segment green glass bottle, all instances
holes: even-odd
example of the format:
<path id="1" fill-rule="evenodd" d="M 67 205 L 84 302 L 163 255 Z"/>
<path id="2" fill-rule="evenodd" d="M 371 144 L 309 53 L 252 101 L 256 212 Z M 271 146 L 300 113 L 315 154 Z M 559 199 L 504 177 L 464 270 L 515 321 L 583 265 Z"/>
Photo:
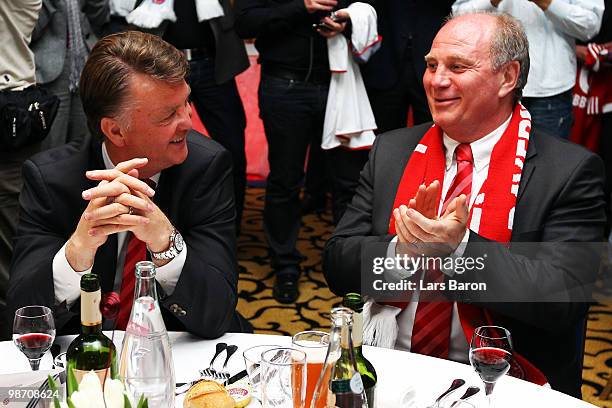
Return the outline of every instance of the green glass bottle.
<path id="1" fill-rule="evenodd" d="M 367 398 L 369 408 L 375 408 L 375 391 L 377 380 L 377 375 L 372 363 L 362 354 L 363 330 L 363 313 L 364 301 L 362 296 L 357 293 L 349 293 L 344 296 L 342 305 L 354 311 L 353 320 L 353 324 L 352 337 L 354 354 L 358 370 L 361 375 Z"/>
<path id="2" fill-rule="evenodd" d="M 70 371 L 72 369 L 77 385 L 85 374 L 93 370 L 99 376 L 102 385 L 108 377 L 115 379 L 118 375 L 116 349 L 112 341 L 102 331 L 102 315 L 100 309 L 101 293 L 99 280 L 97 275 L 91 273 L 81 276 L 81 334 L 75 338 L 69 346 L 66 353 L 67 371 L 69 378 L 67 382 L 67 395 L 70 396 L 75 390 L 75 384 L 70 379 Z"/>

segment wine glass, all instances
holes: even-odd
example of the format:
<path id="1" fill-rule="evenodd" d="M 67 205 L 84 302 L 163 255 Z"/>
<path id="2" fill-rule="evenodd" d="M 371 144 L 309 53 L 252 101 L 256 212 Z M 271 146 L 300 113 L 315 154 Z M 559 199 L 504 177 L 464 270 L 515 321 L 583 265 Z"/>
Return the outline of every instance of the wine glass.
<path id="1" fill-rule="evenodd" d="M 56 332 L 53 316 L 51 311 L 48 307 L 42 306 L 26 306 L 16 310 L 13 327 L 13 340 L 18 349 L 26 355 L 33 371 L 38 370 L 41 358 L 50 348 L 54 340 Z"/>
<path id="2" fill-rule="evenodd" d="M 469 356 L 470 362 L 474 369 L 479 375 L 484 383 L 489 408 L 493 407 L 492 393 L 497 380 L 509 371 L 513 347 L 510 333 L 507 329 L 497 326 L 482 326 L 475 329 L 474 333 L 471 340 Z"/>

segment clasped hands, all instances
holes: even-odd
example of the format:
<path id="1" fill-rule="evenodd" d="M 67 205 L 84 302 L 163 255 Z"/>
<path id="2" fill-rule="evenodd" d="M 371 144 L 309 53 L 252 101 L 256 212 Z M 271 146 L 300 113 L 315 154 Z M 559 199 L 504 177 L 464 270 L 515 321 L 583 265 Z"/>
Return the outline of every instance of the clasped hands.
<path id="1" fill-rule="evenodd" d="M 461 242 L 466 232 L 469 215 L 466 195 L 461 195 L 451 201 L 440 218 L 436 217 L 441 186 L 437 179 L 428 186 L 421 185 L 414 198 L 409 201 L 408 205 L 402 205 L 393 210 L 396 232 L 400 245 L 396 245 L 396 254 L 400 255 L 419 256 L 423 254 L 429 256 L 445 256 L 453 252 Z"/>
<path id="2" fill-rule="evenodd" d="M 75 231 L 69 240 L 66 247 L 66 257 L 72 268 L 76 271 L 82 271 L 91 267 L 98 248 L 105 243 L 109 235 L 120 232 L 131 231 L 139 239 L 145 242 L 150 250 L 157 252 L 167 249 L 169 242 L 169 237 L 173 229 L 172 225 L 165 215 L 150 198 L 156 193 L 148 184 L 138 178 L 138 169 L 144 167 L 149 161 L 145 158 L 137 158 L 117 164 L 114 169 L 104 170 L 94 170 L 86 172 L 86 177 L 91 180 L 101 181 L 96 187 L 83 191 L 82 197 L 89 202 L 79 221 Z"/>

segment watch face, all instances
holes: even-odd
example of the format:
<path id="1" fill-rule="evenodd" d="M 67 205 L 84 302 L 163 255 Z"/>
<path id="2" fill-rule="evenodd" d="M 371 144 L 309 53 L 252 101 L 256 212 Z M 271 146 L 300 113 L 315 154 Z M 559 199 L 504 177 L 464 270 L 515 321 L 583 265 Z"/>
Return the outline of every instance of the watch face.
<path id="1" fill-rule="evenodd" d="M 181 234 L 177 232 L 174 238 L 174 245 L 177 251 L 180 252 L 183 250 L 184 246 L 184 242 L 183 238 Z"/>

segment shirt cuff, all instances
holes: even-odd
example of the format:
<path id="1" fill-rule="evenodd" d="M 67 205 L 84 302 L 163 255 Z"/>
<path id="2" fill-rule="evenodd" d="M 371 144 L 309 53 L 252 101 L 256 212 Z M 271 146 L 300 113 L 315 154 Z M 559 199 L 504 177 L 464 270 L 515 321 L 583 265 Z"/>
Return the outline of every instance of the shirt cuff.
<path id="1" fill-rule="evenodd" d="M 468 228 L 462 240 L 457 247 L 449 256 L 453 258 L 457 258 L 462 257 L 466 249 L 470 234 L 470 230 Z M 441 270 L 445 275 L 451 277 L 456 273 L 453 268 L 448 268 L 444 267 L 444 263 L 443 261 Z"/>
<path id="2" fill-rule="evenodd" d="M 74 302 L 80 297 L 80 280 L 83 275 L 91 272 L 94 265 L 85 271 L 77 272 L 72 268 L 67 259 L 65 251 L 66 247 L 66 242 L 53 258 L 52 267 L 55 297 L 57 304 L 61 303 L 65 301 L 68 307 L 71 307 Z"/>
<path id="3" fill-rule="evenodd" d="M 406 269 L 401 267 L 401 262 L 397 261 L 399 262 L 394 262 L 395 266 L 394 268 L 390 269 L 385 268 L 385 272 L 384 273 L 385 277 L 388 282 L 396 282 L 412 277 L 415 271 Z M 387 249 L 386 257 L 392 259 L 396 259 L 396 248 L 398 240 L 397 234 L 390 242 Z M 413 262 L 409 261 L 411 263 Z"/>
<path id="4" fill-rule="evenodd" d="M 187 252 L 187 246 L 185 243 L 183 250 L 174 258 L 166 264 L 160 267 L 156 267 L 156 279 L 166 294 L 171 295 L 176 287 L 186 260 Z"/>

